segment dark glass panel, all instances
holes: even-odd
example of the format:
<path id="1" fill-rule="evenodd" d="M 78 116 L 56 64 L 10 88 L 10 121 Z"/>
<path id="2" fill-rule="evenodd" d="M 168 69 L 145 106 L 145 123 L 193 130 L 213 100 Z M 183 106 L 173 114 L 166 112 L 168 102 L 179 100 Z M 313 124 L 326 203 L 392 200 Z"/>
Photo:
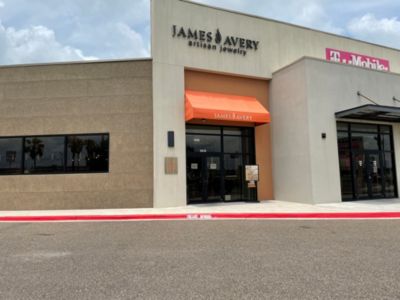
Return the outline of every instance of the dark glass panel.
<path id="1" fill-rule="evenodd" d="M 395 177 L 394 172 L 393 157 L 392 153 L 384 153 L 384 176 L 385 196 L 388 197 L 395 197 Z"/>
<path id="2" fill-rule="evenodd" d="M 378 134 L 372 133 L 358 133 L 352 132 L 351 134 L 352 148 L 354 151 L 373 150 L 379 150 L 379 143 Z"/>
<path id="3" fill-rule="evenodd" d="M 338 122 L 337 125 L 337 130 L 346 131 L 348 131 L 348 123 Z"/>
<path id="4" fill-rule="evenodd" d="M 203 200 L 203 179 L 202 174 L 203 170 L 202 157 L 187 157 L 187 166 L 186 170 L 187 178 L 187 195 L 189 202 L 197 202 Z"/>
<path id="5" fill-rule="evenodd" d="M 338 139 L 338 145 L 339 151 L 349 150 L 349 136 L 348 132 L 339 132 L 337 133 Z"/>
<path id="6" fill-rule="evenodd" d="M 199 134 L 211 134 L 220 135 L 221 133 L 221 129 L 220 127 L 212 126 L 193 125 L 192 125 L 187 125 L 186 128 L 186 133 Z"/>
<path id="7" fill-rule="evenodd" d="M 253 136 L 249 136 L 247 137 L 243 137 L 243 153 L 246 154 L 253 154 L 255 153 L 255 149 L 254 138 Z"/>
<path id="8" fill-rule="evenodd" d="M 207 194 L 207 199 L 211 201 L 222 200 L 221 197 L 221 166 L 220 157 L 216 157 L 208 156 L 210 157 L 206 157 L 206 176 L 207 188 L 206 186 Z"/>
<path id="9" fill-rule="evenodd" d="M 378 127 L 377 125 L 369 124 L 364 124 L 352 123 L 351 126 L 351 131 L 365 132 L 369 132 L 376 133 L 378 132 Z"/>
<path id="10" fill-rule="evenodd" d="M 75 135 L 73 136 L 68 136 L 67 141 L 67 170 L 71 172 L 108 172 L 109 140 L 108 135 Z"/>
<path id="11" fill-rule="evenodd" d="M 380 127 L 380 131 L 381 133 L 385 133 L 390 134 L 391 132 L 391 126 L 382 125 L 378 126 Z"/>
<path id="12" fill-rule="evenodd" d="M 371 196 L 374 197 L 383 197 L 383 190 L 382 177 L 381 160 L 379 152 L 375 153 L 369 153 L 368 156 L 368 163 L 369 165 L 368 176 L 367 180 L 369 181 L 371 192 Z"/>
<path id="13" fill-rule="evenodd" d="M 240 136 L 225 136 L 223 137 L 224 145 L 224 152 L 227 153 L 242 153 L 243 149 L 242 148 L 242 137 Z"/>
<path id="14" fill-rule="evenodd" d="M 189 134 L 187 135 L 186 136 L 186 142 L 187 152 L 198 152 L 202 153 L 217 152 L 221 152 L 221 137 L 219 136 L 197 135 Z"/>
<path id="15" fill-rule="evenodd" d="M 243 176 L 244 174 L 244 169 L 241 155 L 231 154 L 225 154 L 224 157 L 225 176 L 224 181 L 225 179 L 225 201 L 232 201 L 243 200 L 242 193 L 243 184 L 244 180 Z"/>
<path id="16" fill-rule="evenodd" d="M 242 190 L 242 194 L 243 200 L 250 201 L 256 201 L 257 199 L 257 189 L 255 188 L 248 188 L 248 183 L 245 179 L 245 174 L 244 176 L 245 170 L 245 166 L 248 165 L 252 165 L 256 164 L 254 153 L 253 151 L 252 154 L 243 156 L 244 161 L 243 166 L 244 164 L 243 171 L 243 182 L 242 186 L 243 186 Z"/>
<path id="17" fill-rule="evenodd" d="M 242 135 L 245 135 L 250 137 L 254 137 L 254 128 L 250 127 L 248 128 L 242 128 Z"/>
<path id="18" fill-rule="evenodd" d="M 252 165 L 256 164 L 255 159 L 254 153 L 251 155 L 247 155 L 243 157 L 244 159 L 244 164 L 247 165 Z"/>
<path id="19" fill-rule="evenodd" d="M 24 166 L 25 168 L 24 173 L 59 173 L 64 171 L 64 152 L 65 138 L 57 136 L 58 137 L 29 137 L 25 138 L 24 153 L 25 151 L 25 162 Z"/>
<path id="20" fill-rule="evenodd" d="M 391 136 L 387 134 L 381 134 L 381 138 L 382 142 L 381 141 L 382 150 L 387 151 L 391 151 L 392 149 Z"/>
<path id="21" fill-rule="evenodd" d="M 353 198 L 352 176 L 351 161 L 350 152 L 347 150 L 339 150 L 339 158 L 340 170 L 341 186 L 342 196 L 344 200 L 349 200 Z"/>
<path id="22" fill-rule="evenodd" d="M 367 168 L 368 169 L 366 157 L 364 153 L 355 153 L 354 156 L 353 162 L 355 177 L 355 186 L 357 197 L 358 198 L 366 198 L 369 196 L 368 189 L 368 184 L 367 180 L 368 174 Z"/>
<path id="23" fill-rule="evenodd" d="M 0 138 L 0 174 L 18 174 L 22 172 L 22 138 Z"/>
<path id="24" fill-rule="evenodd" d="M 223 129 L 223 134 L 226 135 L 241 135 L 243 134 L 243 130 L 240 128 L 230 127 L 226 127 L 224 128 Z"/>

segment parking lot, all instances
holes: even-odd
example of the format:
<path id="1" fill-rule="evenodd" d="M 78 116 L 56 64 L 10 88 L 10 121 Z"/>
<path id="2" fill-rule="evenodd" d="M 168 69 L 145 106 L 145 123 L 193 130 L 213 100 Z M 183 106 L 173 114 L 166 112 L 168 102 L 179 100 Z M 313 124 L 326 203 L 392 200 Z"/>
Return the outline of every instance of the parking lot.
<path id="1" fill-rule="evenodd" d="M 0 224 L 0 237 L 2 241 L 0 248 L 0 299 L 211 299 L 362 299 L 392 299 L 400 297 L 399 283 L 400 267 L 400 220 L 291 220 L 223 220 L 217 221 L 161 221 L 127 222 L 25 223 Z"/>

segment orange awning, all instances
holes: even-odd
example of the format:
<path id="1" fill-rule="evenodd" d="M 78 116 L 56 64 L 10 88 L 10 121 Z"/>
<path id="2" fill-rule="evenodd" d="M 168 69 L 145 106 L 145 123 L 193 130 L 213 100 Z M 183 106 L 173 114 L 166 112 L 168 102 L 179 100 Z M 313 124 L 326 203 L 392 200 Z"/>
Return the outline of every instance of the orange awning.
<path id="1" fill-rule="evenodd" d="M 255 97 L 240 96 L 234 95 L 212 93 L 186 90 L 185 93 L 185 117 L 186 121 L 197 120 L 230 121 L 241 123 L 252 123 L 256 125 L 266 124 L 270 122 L 270 114 Z"/>

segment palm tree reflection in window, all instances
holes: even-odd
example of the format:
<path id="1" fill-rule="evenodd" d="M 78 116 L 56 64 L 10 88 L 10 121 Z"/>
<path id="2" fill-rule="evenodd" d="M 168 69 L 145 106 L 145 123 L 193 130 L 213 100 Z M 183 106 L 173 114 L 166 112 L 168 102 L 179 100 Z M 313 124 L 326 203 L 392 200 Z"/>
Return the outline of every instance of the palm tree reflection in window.
<path id="1" fill-rule="evenodd" d="M 36 165 L 37 159 L 42 157 L 44 153 L 44 143 L 38 138 L 34 138 L 30 139 L 26 139 L 25 143 L 24 152 L 28 154 L 32 160 L 33 162 L 33 167 L 34 171 L 36 169 Z"/>
<path id="2" fill-rule="evenodd" d="M 103 134 L 100 141 L 97 141 L 93 139 L 89 139 L 86 141 L 87 161 L 87 165 L 90 169 L 91 170 L 105 170 L 106 168 L 107 162 L 108 153 L 107 155 L 108 143 L 108 139 L 104 139 L 106 138 Z"/>
<path id="3" fill-rule="evenodd" d="M 70 160 L 69 161 L 69 165 L 72 171 L 107 171 L 108 167 L 108 137 L 103 135 L 99 136 L 71 136 L 68 141 L 69 153 Z"/>
<path id="4" fill-rule="evenodd" d="M 79 170 L 81 153 L 86 142 L 78 137 L 74 136 L 75 137 L 70 137 L 69 146 L 72 154 L 72 158 L 71 163 L 72 170 L 75 170 L 75 162 L 77 162 L 77 166 Z"/>

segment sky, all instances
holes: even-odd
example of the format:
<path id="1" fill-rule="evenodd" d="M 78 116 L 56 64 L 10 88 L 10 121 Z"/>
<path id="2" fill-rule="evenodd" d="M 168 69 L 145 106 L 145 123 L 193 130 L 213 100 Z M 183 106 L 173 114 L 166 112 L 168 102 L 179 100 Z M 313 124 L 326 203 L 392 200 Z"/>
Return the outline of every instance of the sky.
<path id="1" fill-rule="evenodd" d="M 0 65 L 47 62 L 150 57 L 150 4 L 148 0 L 0 0 Z M 351 37 L 400 49 L 400 0 L 195 0 L 202 3 L 261 16 Z M 169 0 L 154 0 L 158 1 L 171 1 Z"/>

